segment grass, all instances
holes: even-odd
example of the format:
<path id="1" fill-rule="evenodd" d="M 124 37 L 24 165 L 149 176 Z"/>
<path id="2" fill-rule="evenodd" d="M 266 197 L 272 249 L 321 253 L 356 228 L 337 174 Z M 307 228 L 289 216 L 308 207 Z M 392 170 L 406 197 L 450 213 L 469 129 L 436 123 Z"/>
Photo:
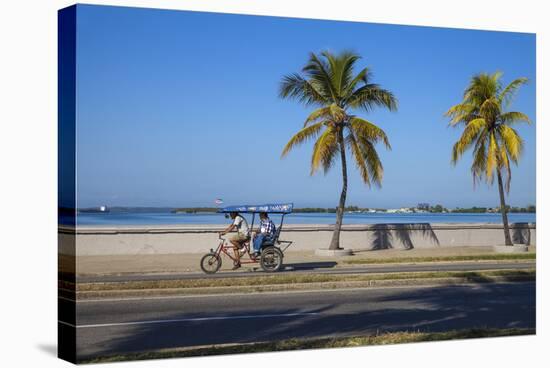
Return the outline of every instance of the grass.
<path id="1" fill-rule="evenodd" d="M 186 289 L 207 288 L 224 288 L 249 287 L 303 284 L 345 282 L 364 282 L 382 280 L 408 280 L 446 278 L 457 278 L 469 281 L 488 281 L 495 277 L 503 277 L 511 280 L 518 279 L 534 279 L 536 275 L 536 270 L 496 270 L 492 271 L 452 271 L 430 272 L 387 273 L 373 274 L 305 274 L 283 275 L 263 276 L 255 277 L 253 281 L 248 278 L 214 278 L 171 280 L 160 280 L 98 283 L 77 283 L 76 292 L 111 291 L 134 290 Z"/>
<path id="2" fill-rule="evenodd" d="M 491 260 L 495 261 L 514 260 L 536 260 L 536 253 L 520 253 L 518 254 L 495 254 L 475 255 L 428 257 L 409 257 L 379 258 L 373 259 L 367 258 L 347 260 L 344 260 L 343 263 L 348 264 L 376 264 L 399 263 L 413 263 L 436 262 L 445 262 L 468 261 L 486 261 Z"/>
<path id="3" fill-rule="evenodd" d="M 274 342 L 267 342 L 244 344 L 236 344 L 189 348 L 178 348 L 149 352 L 107 356 L 79 362 L 80 363 L 97 363 L 133 360 L 158 359 L 229 354 L 236 354 L 281 351 L 312 349 L 333 348 L 396 344 L 402 343 L 440 341 L 448 340 L 493 337 L 528 335 L 535 334 L 535 329 L 524 328 L 500 329 L 491 329 L 477 328 L 479 329 L 454 330 L 443 332 L 391 332 L 370 336 L 306 339 L 291 339 Z"/>

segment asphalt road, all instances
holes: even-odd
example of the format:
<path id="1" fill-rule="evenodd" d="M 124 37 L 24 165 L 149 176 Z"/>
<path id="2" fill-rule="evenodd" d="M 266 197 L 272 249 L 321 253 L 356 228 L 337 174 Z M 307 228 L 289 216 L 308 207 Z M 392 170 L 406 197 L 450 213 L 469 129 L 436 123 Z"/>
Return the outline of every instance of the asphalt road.
<path id="1" fill-rule="evenodd" d="M 268 341 L 292 338 L 365 335 L 389 331 L 438 331 L 479 327 L 500 328 L 523 327 L 535 328 L 535 282 L 522 282 L 518 283 L 487 283 L 471 285 L 426 287 L 404 287 L 251 294 L 206 296 L 166 297 L 143 299 L 91 301 L 78 301 L 77 306 L 77 348 L 79 360 L 101 356 L 166 348 L 228 343 Z"/>
<path id="2" fill-rule="evenodd" d="M 437 271 L 467 271 L 500 270 L 505 269 L 522 270 L 535 268 L 536 264 L 533 260 L 533 262 L 465 262 L 443 263 L 435 264 L 431 263 L 421 264 L 379 264 L 367 265 L 356 267 L 344 267 L 336 268 L 336 262 L 324 262 L 296 263 L 286 265 L 284 270 L 275 273 L 280 274 L 290 273 L 295 274 L 312 272 L 326 274 L 387 273 L 408 272 Z M 81 283 L 100 282 L 114 282 L 158 280 L 202 279 L 207 278 L 223 278 L 240 277 L 263 276 L 272 274 L 264 272 L 260 269 L 255 271 L 251 270 L 238 272 L 232 271 L 219 272 L 212 275 L 201 273 L 157 274 L 121 275 L 89 276 L 77 276 L 77 282 Z"/>

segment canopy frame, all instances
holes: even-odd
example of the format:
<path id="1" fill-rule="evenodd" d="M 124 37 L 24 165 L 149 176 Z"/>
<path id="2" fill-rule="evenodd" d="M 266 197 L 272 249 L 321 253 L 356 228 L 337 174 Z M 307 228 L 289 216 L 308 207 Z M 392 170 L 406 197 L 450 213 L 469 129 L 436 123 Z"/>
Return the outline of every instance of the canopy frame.
<path id="1" fill-rule="evenodd" d="M 222 208 L 218 209 L 217 213 L 223 213 L 227 214 L 232 212 L 252 214 L 252 221 L 250 227 L 253 230 L 255 219 L 256 213 L 264 212 L 274 214 L 281 214 L 281 220 L 278 231 L 280 232 L 282 228 L 284 220 L 284 217 L 288 214 L 292 213 L 293 207 L 293 203 L 288 203 L 284 204 L 273 204 L 253 205 L 249 205 L 229 206 Z M 285 250 L 290 245 L 289 243 Z"/>

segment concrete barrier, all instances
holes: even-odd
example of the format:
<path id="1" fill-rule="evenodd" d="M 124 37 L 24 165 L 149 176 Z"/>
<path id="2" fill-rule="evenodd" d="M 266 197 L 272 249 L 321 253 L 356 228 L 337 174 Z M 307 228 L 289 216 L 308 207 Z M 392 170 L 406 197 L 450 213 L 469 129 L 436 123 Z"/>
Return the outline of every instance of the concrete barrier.
<path id="1" fill-rule="evenodd" d="M 223 225 L 205 225 L 199 226 L 182 225 L 172 226 L 78 227 L 59 226 L 59 254 L 84 256 L 101 255 L 168 254 L 193 253 L 204 253 L 218 245 L 217 233 L 223 229 Z M 470 223 L 448 224 L 415 223 L 407 224 L 343 225 L 341 235 L 341 246 L 355 250 L 400 249 L 464 246 L 491 246 L 504 244 L 503 226 L 499 224 L 474 224 Z M 328 247 L 332 235 L 333 225 L 285 225 L 279 239 L 294 241 L 291 250 L 311 250 Z M 514 244 L 536 245 L 536 225 L 532 223 L 518 223 L 510 225 Z"/>

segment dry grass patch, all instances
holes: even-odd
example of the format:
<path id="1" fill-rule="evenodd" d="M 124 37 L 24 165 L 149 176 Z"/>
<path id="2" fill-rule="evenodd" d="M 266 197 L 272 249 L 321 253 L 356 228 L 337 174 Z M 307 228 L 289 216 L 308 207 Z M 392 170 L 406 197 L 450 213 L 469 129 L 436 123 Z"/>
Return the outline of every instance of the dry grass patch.
<path id="1" fill-rule="evenodd" d="M 244 344 L 232 344 L 203 347 L 167 349 L 158 351 L 102 357 L 79 363 L 97 363 L 133 360 L 158 359 L 229 354 L 236 354 L 281 351 L 310 349 L 333 348 L 396 344 L 404 343 L 438 341 L 460 339 L 528 335 L 535 334 L 535 329 L 525 329 L 514 328 L 512 329 L 478 329 L 456 330 L 444 332 L 392 332 L 371 336 L 342 337 L 336 338 L 306 339 L 291 339 L 275 342 L 268 342 Z"/>
<path id="2" fill-rule="evenodd" d="M 149 290 L 172 289 L 184 289 L 236 287 L 265 286 L 320 283 L 389 280 L 401 280 L 443 278 L 462 278 L 474 281 L 490 281 L 490 277 L 503 277 L 508 278 L 512 281 L 518 279 L 533 279 L 536 275 L 536 270 L 496 270 L 494 271 L 465 271 L 421 272 L 393 273 L 365 274 L 305 274 L 262 276 L 251 278 L 216 278 L 169 280 L 133 281 L 125 282 L 87 283 L 79 283 L 75 286 L 77 292 L 120 290 Z"/>
<path id="3" fill-rule="evenodd" d="M 400 263 L 418 263 L 441 262 L 473 261 L 509 261 L 536 260 L 536 253 L 520 253 L 518 254 L 497 254 L 475 255 L 450 256 L 410 257 L 378 258 L 365 258 L 345 260 L 343 263 L 352 265 L 363 264 L 377 264 Z"/>

